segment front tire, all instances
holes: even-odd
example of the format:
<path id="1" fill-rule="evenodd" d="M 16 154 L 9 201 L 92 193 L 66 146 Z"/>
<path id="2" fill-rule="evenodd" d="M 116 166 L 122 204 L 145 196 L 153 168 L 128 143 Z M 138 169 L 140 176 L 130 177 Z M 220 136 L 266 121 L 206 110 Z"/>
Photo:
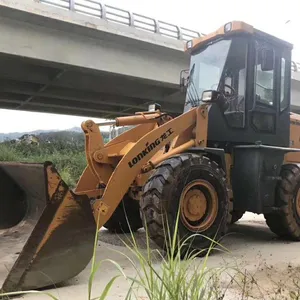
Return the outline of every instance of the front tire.
<path id="1" fill-rule="evenodd" d="M 270 213 L 265 215 L 266 222 L 272 232 L 281 237 L 286 238 L 291 240 L 300 241 L 300 173 L 300 167 L 295 164 L 288 164 L 282 166 L 281 175 L 282 179 L 278 185 L 276 192 L 276 201 L 279 205 L 279 211 Z"/>
<path id="2" fill-rule="evenodd" d="M 227 230 L 228 207 L 229 205 L 226 184 L 225 173 L 217 164 L 206 157 L 199 155 L 185 153 L 170 158 L 159 165 L 148 180 L 143 189 L 143 195 L 140 202 L 141 214 L 145 229 L 147 230 L 150 237 L 158 246 L 165 250 L 169 250 L 168 229 L 172 240 L 174 235 L 178 212 L 179 210 L 178 226 L 177 228 L 180 241 L 199 232 L 201 234 L 189 239 L 189 244 L 182 247 L 180 255 L 186 255 L 188 250 L 196 250 L 198 256 L 203 256 L 208 252 L 211 242 L 207 237 L 216 241 L 223 237 Z"/>

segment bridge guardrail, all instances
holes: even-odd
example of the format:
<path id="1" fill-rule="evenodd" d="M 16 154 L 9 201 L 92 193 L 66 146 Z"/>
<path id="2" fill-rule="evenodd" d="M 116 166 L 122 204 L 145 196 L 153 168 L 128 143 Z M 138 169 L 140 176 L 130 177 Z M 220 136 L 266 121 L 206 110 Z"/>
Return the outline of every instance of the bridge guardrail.
<path id="1" fill-rule="evenodd" d="M 95 17 L 101 18 L 108 21 L 134 27 L 138 29 L 160 34 L 161 35 L 180 40 L 186 41 L 192 38 L 197 37 L 201 35 L 199 32 L 168 23 L 163 21 L 159 21 L 155 19 L 115 7 L 110 5 L 104 4 L 99 1 L 93 0 L 40 0 L 40 2 L 70 10 L 79 13 L 84 14 Z"/>
<path id="2" fill-rule="evenodd" d="M 103 3 L 95 0 L 38 0 L 43 3 L 90 16 L 101 18 L 108 21 L 133 27 L 142 30 L 159 34 L 168 37 L 184 41 L 187 41 L 193 38 L 206 35 L 202 33 L 162 21 L 135 13 L 109 5 Z M 300 63 L 292 61 L 292 72 L 300 72 Z"/>

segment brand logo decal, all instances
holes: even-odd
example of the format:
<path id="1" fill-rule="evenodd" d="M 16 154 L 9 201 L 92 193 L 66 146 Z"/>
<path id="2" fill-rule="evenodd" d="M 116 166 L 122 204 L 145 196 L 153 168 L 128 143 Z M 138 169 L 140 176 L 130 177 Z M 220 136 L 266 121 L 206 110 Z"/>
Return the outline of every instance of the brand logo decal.
<path id="1" fill-rule="evenodd" d="M 146 148 L 137 155 L 129 162 L 128 163 L 129 167 L 131 168 L 135 165 L 142 159 L 150 153 L 165 140 L 171 135 L 175 132 L 171 129 L 173 128 L 169 128 L 166 132 L 164 132 L 161 136 L 151 143 L 146 143 L 145 147 Z"/>

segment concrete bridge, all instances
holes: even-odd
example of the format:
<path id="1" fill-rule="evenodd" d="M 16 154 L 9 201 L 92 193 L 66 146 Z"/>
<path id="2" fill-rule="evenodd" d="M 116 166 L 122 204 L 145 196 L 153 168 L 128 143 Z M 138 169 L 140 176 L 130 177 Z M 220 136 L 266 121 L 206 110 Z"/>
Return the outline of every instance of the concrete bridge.
<path id="1" fill-rule="evenodd" d="M 188 68 L 189 58 L 183 51 L 183 42 L 201 34 L 200 33 L 122 10 L 90 0 L 0 0 L 0 107 L 10 109 L 68 114 L 104 118 L 111 118 L 117 115 L 127 115 L 147 108 L 149 103 L 158 102 L 162 104 L 164 109 L 171 113 L 181 113 L 183 109 L 183 96 L 178 87 L 180 71 Z M 300 110 L 300 73 L 293 72 L 292 81 L 292 102 L 294 111 Z M 298 65 L 292 67 L 297 71 Z"/>

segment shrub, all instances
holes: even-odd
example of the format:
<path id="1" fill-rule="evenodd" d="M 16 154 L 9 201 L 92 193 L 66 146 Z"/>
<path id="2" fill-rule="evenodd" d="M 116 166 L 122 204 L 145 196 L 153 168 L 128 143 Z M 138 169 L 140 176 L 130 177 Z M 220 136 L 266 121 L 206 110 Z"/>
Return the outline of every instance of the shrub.
<path id="1" fill-rule="evenodd" d="M 0 161 L 8 161 L 33 162 L 42 163 L 46 161 L 51 161 L 55 166 L 62 177 L 71 188 L 75 187 L 76 183 L 78 180 L 86 165 L 86 161 L 84 149 L 83 147 L 76 147 L 72 148 L 69 144 L 60 141 L 59 146 L 55 143 L 35 145 L 20 144 L 0 143 Z"/>

